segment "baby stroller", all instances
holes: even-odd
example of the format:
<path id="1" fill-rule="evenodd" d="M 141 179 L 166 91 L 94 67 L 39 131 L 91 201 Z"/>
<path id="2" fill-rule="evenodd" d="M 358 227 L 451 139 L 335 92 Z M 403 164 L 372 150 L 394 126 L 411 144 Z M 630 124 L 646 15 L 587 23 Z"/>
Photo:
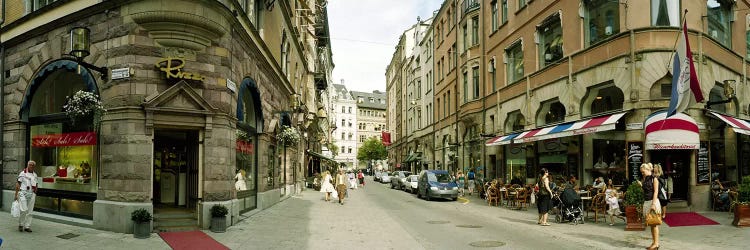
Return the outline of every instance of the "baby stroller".
<path id="1" fill-rule="evenodd" d="M 584 223 L 584 216 L 582 206 L 582 202 L 580 197 L 575 190 L 569 188 L 565 188 L 562 192 L 558 192 L 552 199 L 553 203 L 553 209 L 555 213 L 555 221 L 559 223 L 565 222 L 569 221 L 575 225 Z"/>

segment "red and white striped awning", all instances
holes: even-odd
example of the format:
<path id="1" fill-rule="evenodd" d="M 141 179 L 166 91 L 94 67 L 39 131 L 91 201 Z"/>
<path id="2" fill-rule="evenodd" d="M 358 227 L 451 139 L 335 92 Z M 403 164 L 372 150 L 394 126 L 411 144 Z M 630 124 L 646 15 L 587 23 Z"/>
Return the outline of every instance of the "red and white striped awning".
<path id="1" fill-rule="evenodd" d="M 565 123 L 554 126 L 527 131 L 520 134 L 514 139 L 514 143 L 522 143 L 577 135 L 601 132 L 615 129 L 615 125 L 618 120 L 624 116 L 627 112 L 623 112 L 615 114 L 606 115 L 574 122 Z"/>
<path id="2" fill-rule="evenodd" d="M 614 129 L 617 121 L 624 116 L 628 112 L 623 112 L 621 113 L 606 115 L 574 122 L 565 123 L 554 126 L 525 131 L 520 133 L 514 133 L 493 138 L 486 142 L 486 146 L 502 145 L 511 143 L 511 141 L 515 143 L 523 143 L 549 139 L 599 132 L 606 131 Z"/>
<path id="3" fill-rule="evenodd" d="M 662 110 L 649 115 L 644 123 L 646 137 L 645 148 L 649 150 L 689 149 L 698 149 L 700 144 L 699 137 L 699 129 L 694 119 L 686 114 L 678 113 L 667 118 L 667 110 Z"/>
<path id="4" fill-rule="evenodd" d="M 750 135 L 750 122 L 730 116 L 714 112 L 710 112 L 712 115 L 718 118 L 726 123 L 731 126 L 736 133 L 744 134 L 746 135 Z"/>

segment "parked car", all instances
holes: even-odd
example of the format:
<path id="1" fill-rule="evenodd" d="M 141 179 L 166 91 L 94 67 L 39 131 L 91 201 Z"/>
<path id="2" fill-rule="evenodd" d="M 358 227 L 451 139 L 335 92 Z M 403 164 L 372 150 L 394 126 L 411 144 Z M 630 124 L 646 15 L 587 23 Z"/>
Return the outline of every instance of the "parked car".
<path id="1" fill-rule="evenodd" d="M 386 183 L 391 183 L 391 178 L 390 173 L 386 172 L 382 172 L 384 173 L 381 173 L 380 182 L 385 184 Z"/>
<path id="2" fill-rule="evenodd" d="M 379 182 L 380 180 L 380 178 L 383 172 L 377 171 L 379 172 L 375 172 L 373 177 L 373 181 Z"/>
<path id="3" fill-rule="evenodd" d="M 403 187 L 407 186 L 406 180 L 407 179 L 405 178 L 412 174 L 408 171 L 395 171 L 391 177 L 391 188 L 396 189 L 403 189 Z"/>
<path id="4" fill-rule="evenodd" d="M 419 175 L 417 196 L 420 198 L 424 197 L 427 201 L 433 198 L 439 198 L 450 199 L 454 201 L 457 200 L 458 194 L 458 186 L 446 170 L 423 170 Z"/>
<path id="5" fill-rule="evenodd" d="M 408 184 L 406 190 L 407 191 L 411 192 L 409 193 L 414 193 L 416 194 L 417 189 L 418 191 L 418 183 L 419 175 L 409 175 L 407 178 Z"/>

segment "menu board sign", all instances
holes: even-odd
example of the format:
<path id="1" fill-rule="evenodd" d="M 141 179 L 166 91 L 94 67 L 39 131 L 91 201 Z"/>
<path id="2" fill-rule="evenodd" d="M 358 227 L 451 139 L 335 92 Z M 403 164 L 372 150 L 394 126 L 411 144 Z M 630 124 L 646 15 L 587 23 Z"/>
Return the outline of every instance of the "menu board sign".
<path id="1" fill-rule="evenodd" d="M 640 166 L 643 162 L 643 142 L 637 141 L 632 141 L 627 143 L 627 165 L 629 170 L 631 181 L 636 180 L 640 180 L 641 176 L 640 171 Z"/>
<path id="2" fill-rule="evenodd" d="M 696 168 L 697 174 L 696 172 L 697 184 L 706 184 L 710 183 L 710 172 L 709 157 L 708 142 L 700 142 L 700 146 L 698 151 L 696 164 L 697 164 Z"/>

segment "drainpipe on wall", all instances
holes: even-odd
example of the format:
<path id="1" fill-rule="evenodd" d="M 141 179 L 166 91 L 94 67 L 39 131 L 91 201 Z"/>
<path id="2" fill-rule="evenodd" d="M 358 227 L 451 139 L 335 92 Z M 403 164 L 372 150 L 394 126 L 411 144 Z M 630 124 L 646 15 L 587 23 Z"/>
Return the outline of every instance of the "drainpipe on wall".
<path id="1" fill-rule="evenodd" d="M 6 0 L 2 0 L 2 11 L 0 19 L 0 90 L 4 90 L 5 68 L 5 44 L 1 42 L 1 35 L 2 37 L 1 28 L 5 21 L 5 11 L 6 9 L 5 4 Z M 4 138 L 3 133 L 4 135 L 4 94 L 0 91 L 0 170 L 4 169 L 3 158 L 4 160 L 4 148 L 3 144 Z M 0 186 L 0 208 L 2 208 L 2 189 Z M 2 181 L 2 177 L 0 177 L 0 181 Z"/>

